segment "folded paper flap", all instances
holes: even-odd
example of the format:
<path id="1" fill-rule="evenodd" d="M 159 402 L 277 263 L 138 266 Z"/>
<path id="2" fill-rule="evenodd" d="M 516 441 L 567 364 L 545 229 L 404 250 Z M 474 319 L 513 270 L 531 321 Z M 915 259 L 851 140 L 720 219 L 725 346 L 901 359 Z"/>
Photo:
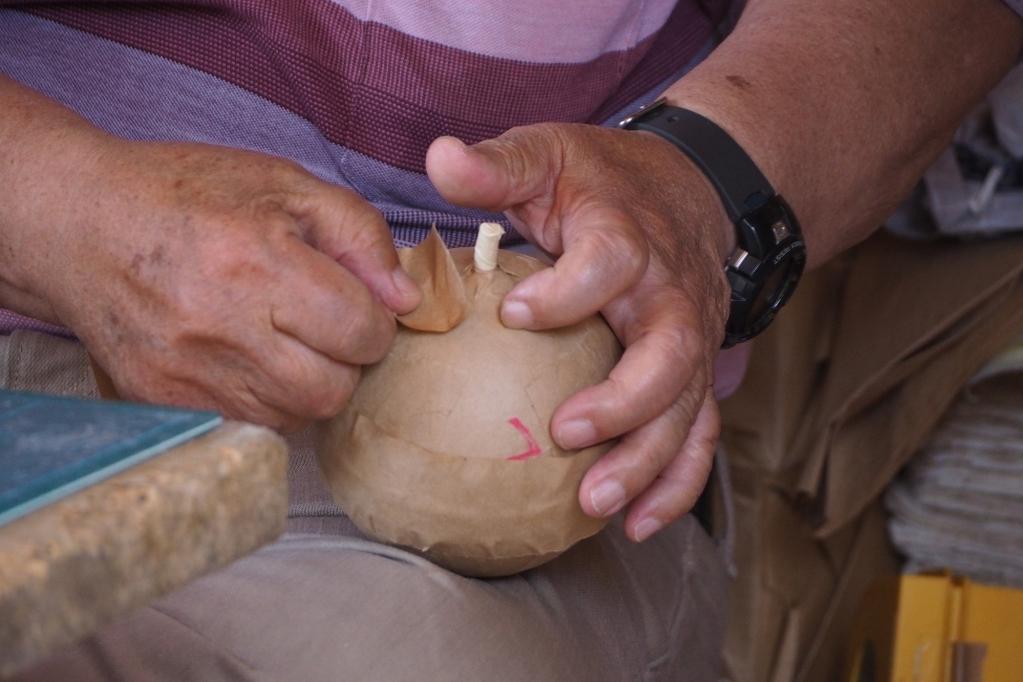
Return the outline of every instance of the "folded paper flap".
<path id="1" fill-rule="evenodd" d="M 464 247 L 449 250 L 434 227 L 417 247 L 398 249 L 399 262 L 419 286 L 423 297 L 419 306 L 413 312 L 397 317 L 399 323 L 410 329 L 427 332 L 446 332 L 458 326 L 470 311 L 469 302 L 482 295 L 501 298 L 521 279 L 547 266 L 533 258 L 509 251 L 499 251 L 496 271 L 476 272 L 473 263 L 474 249 Z"/>
<path id="2" fill-rule="evenodd" d="M 516 280 L 522 279 L 539 270 L 550 266 L 533 257 L 510 251 L 499 251 L 498 269 Z M 538 262 L 541 267 L 536 267 Z"/>
<path id="3" fill-rule="evenodd" d="M 944 321 L 941 329 L 921 339 L 919 344 L 889 364 L 886 371 L 875 377 L 873 382 L 865 385 L 855 398 L 850 398 L 841 412 L 841 417 L 851 417 L 867 406 L 883 398 L 885 394 L 922 370 L 962 339 L 972 334 L 977 327 L 984 324 L 993 315 L 997 315 L 1009 301 L 1012 292 L 1011 281 L 1000 288 L 991 292 L 988 298 L 976 301 L 976 306 L 963 310 L 961 316 Z"/>
<path id="4" fill-rule="evenodd" d="M 422 290 L 422 302 L 413 312 L 397 317 L 400 323 L 411 329 L 432 332 L 445 332 L 457 326 L 464 318 L 468 309 L 468 302 L 462 278 L 435 226 L 426 238 L 414 248 L 399 249 L 398 254 L 401 265 Z"/>
<path id="5" fill-rule="evenodd" d="M 496 269 L 480 272 L 475 269 L 473 263 L 474 252 L 471 248 L 462 247 L 449 250 L 452 261 L 460 273 L 465 288 L 467 300 L 473 302 L 468 314 L 484 311 L 497 317 L 504 297 L 525 277 L 546 267 L 534 259 L 511 252 L 498 251 Z"/>

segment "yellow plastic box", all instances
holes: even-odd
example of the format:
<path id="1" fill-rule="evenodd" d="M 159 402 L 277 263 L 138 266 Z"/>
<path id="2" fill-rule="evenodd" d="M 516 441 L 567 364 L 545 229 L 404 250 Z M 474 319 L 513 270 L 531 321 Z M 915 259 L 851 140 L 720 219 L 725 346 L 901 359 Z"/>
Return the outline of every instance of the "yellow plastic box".
<path id="1" fill-rule="evenodd" d="M 873 586 L 864 599 L 855 626 L 847 682 L 1023 682 L 1023 590 L 994 587 L 947 575 L 905 575 L 883 580 Z"/>

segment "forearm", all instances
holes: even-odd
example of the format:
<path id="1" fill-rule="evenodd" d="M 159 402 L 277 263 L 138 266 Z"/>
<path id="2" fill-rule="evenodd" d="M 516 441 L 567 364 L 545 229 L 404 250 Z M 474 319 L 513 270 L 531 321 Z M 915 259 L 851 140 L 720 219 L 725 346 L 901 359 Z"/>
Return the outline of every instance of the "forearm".
<path id="1" fill-rule="evenodd" d="M 736 30 L 708 59 L 666 92 L 670 103 L 703 113 L 727 130 L 747 150 L 797 214 L 805 231 L 811 265 L 820 264 L 868 235 L 893 211 L 932 161 L 948 144 L 959 122 L 1013 64 L 1023 44 L 1023 22 L 998 0 L 909 0 L 893 3 L 882 0 L 751 0 Z"/>
<path id="2" fill-rule="evenodd" d="M 47 254 L 59 253 L 62 247 L 62 229 L 73 222 L 77 203 L 86 199 L 73 189 L 82 185 L 81 181 L 108 137 L 68 109 L 0 75 L 0 185 L 3 189 L 0 205 L 0 306 L 53 322 L 60 322 L 50 306 L 45 293 L 47 279 L 51 276 Z"/>

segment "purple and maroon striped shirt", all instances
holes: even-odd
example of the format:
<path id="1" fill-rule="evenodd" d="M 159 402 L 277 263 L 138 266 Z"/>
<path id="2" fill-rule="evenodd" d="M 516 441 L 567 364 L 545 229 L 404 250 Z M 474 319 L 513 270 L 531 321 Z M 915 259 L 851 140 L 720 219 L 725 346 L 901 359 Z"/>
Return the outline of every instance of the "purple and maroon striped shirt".
<path id="1" fill-rule="evenodd" d="M 703 56 L 713 44 L 716 26 L 728 11 L 729 0 L 525 0 L 452 0 L 427 3 L 393 0 L 171 0 L 164 2 L 61 2 L 0 0 L 0 72 L 61 102 L 109 132 L 129 139 L 196 141 L 244 148 L 293 159 L 322 179 L 355 189 L 383 213 L 398 245 L 416 244 L 434 223 L 451 246 L 468 244 L 479 221 L 496 216 L 446 205 L 427 180 L 423 165 L 426 148 L 435 137 L 448 133 L 470 143 L 495 136 L 513 126 L 545 121 L 605 123 L 657 94 Z M 0 334 L 26 323 L 7 311 L 0 311 Z"/>
<path id="2" fill-rule="evenodd" d="M 0 0 L 0 72 L 70 107 L 101 128 L 127 139 L 193 141 L 243 148 L 292 159 L 326 181 L 354 189 L 382 212 L 399 246 L 417 243 L 435 223 L 450 246 L 470 244 L 479 221 L 501 219 L 483 212 L 452 207 L 442 200 L 424 175 L 424 156 L 432 139 L 451 134 L 471 144 L 519 125 L 549 121 L 607 123 L 656 96 L 708 53 L 733 0 L 451 0 L 431 2 L 388 0 L 167 0 L 160 2 L 50 2 L 46 0 Z M 61 334 L 69 332 L 0 309 L 0 335 L 21 327 Z M 738 382 L 744 363 L 739 359 L 719 368 L 719 390 Z"/>
<path id="3" fill-rule="evenodd" d="M 417 242 L 426 226 L 436 222 L 451 243 L 464 244 L 483 215 L 455 209 L 441 200 L 424 176 L 425 148 L 437 136 L 448 133 L 470 143 L 497 135 L 513 126 L 545 121 L 605 122 L 676 79 L 707 50 L 727 0 L 566 0 L 417 2 L 353 0 L 201 0 L 189 2 L 0 2 L 10 9 L 0 10 L 0 71 L 64 103 L 101 127 L 129 139 L 189 140 L 247 148 L 294 159 L 325 180 L 354 188 L 384 212 L 399 243 Z"/>

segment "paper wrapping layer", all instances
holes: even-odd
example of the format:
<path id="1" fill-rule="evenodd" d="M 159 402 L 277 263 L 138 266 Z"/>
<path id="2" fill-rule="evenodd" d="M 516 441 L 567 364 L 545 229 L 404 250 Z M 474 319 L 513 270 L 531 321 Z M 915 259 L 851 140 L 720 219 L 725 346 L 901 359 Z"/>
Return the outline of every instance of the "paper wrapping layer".
<path id="1" fill-rule="evenodd" d="M 526 452 L 531 436 L 540 451 L 559 456 L 566 454 L 550 438 L 549 421 L 556 408 L 574 392 L 605 380 L 620 354 L 619 344 L 606 324 L 598 316 L 568 328 L 539 332 L 506 329 L 500 322 L 498 311 L 501 300 L 522 277 L 546 266 L 529 256 L 503 251 L 499 255 L 499 269 L 488 273 L 472 273 L 472 248 L 452 249 L 452 259 L 463 275 L 470 308 L 461 324 L 446 333 L 439 334 L 400 329 L 389 355 L 382 363 L 366 369 L 350 406 L 373 419 L 381 429 L 430 451 L 459 456 L 503 458 Z M 515 419 L 530 436 L 512 424 Z"/>
<path id="2" fill-rule="evenodd" d="M 587 468 L 608 449 L 609 445 L 594 447 L 567 457 L 540 456 L 526 461 L 450 456 L 429 451 L 382 431 L 372 420 L 356 412 L 349 412 L 329 427 L 327 438 L 330 442 L 344 441 L 348 448 L 342 457 L 325 457 L 321 461 L 332 491 L 357 526 L 369 535 L 412 549 L 462 574 L 482 576 L 508 575 L 539 565 L 603 528 L 607 520 L 589 518 L 581 511 L 574 492 Z"/>
<path id="3" fill-rule="evenodd" d="M 587 469 L 611 444 L 572 453 L 561 450 L 549 435 L 550 418 L 558 406 L 578 390 L 605 380 L 622 351 L 604 320 L 594 317 L 570 328 L 540 332 L 507 329 L 500 324 L 498 309 L 503 298 L 521 278 L 546 266 L 524 255 L 500 251 L 496 270 L 479 274 L 472 269 L 472 249 L 454 249 L 449 254 L 462 280 L 468 305 L 464 321 L 446 333 L 427 333 L 401 327 L 389 355 L 378 365 L 368 368 L 346 412 L 332 422 L 319 452 L 322 469 L 336 499 L 362 531 L 382 540 L 410 547 L 459 572 L 474 575 L 505 575 L 540 564 L 602 528 L 605 522 L 584 516 L 577 500 L 579 484 Z"/>

